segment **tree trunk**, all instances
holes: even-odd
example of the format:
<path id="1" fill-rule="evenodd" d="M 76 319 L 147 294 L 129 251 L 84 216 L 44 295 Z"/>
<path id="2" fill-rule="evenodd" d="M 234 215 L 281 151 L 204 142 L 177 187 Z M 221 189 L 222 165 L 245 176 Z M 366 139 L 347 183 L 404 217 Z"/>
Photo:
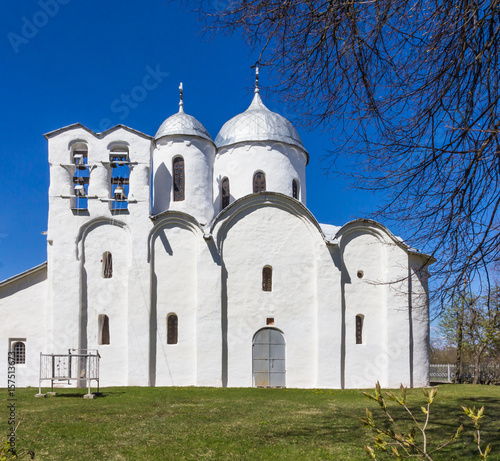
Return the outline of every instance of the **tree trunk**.
<path id="1" fill-rule="evenodd" d="M 465 309 L 465 292 L 464 297 L 461 304 L 461 308 L 457 315 L 457 340 L 456 359 L 456 363 L 454 383 L 458 384 L 462 382 L 461 370 L 462 362 L 463 336 L 464 311 Z"/>
<path id="2" fill-rule="evenodd" d="M 474 377 L 473 384 L 479 384 L 480 374 L 480 362 L 482 354 L 485 348 L 485 346 L 484 345 L 479 347 L 479 349 L 475 356 L 474 363 Z"/>

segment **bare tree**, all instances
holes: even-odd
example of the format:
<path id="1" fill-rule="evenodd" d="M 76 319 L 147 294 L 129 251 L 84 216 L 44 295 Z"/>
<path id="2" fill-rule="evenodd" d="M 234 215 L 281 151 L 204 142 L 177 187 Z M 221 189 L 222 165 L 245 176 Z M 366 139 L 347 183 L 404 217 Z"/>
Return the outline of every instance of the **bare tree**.
<path id="1" fill-rule="evenodd" d="M 458 355 L 464 355 L 474 363 L 474 384 L 478 384 L 480 380 L 480 366 L 486 355 L 494 356 L 498 349 L 500 337 L 500 288 L 496 287 L 488 295 L 476 296 L 463 292 L 462 296 L 456 299 L 444 309 L 440 322 L 441 331 L 451 345 L 456 347 L 457 353 L 457 364 L 455 382 L 463 382 L 461 368 L 463 357 L 458 364 Z"/>
<path id="2" fill-rule="evenodd" d="M 210 30 L 216 33 L 242 33 L 260 56 L 257 63 L 266 66 L 279 83 L 273 88 L 294 104 L 304 115 L 302 122 L 322 126 L 332 132 L 332 148 L 326 167 L 335 172 L 337 155 L 348 155 L 354 166 L 348 173 L 356 187 L 384 192 L 385 202 L 375 217 L 406 229 L 408 241 L 438 258 L 434 271 L 441 282 L 441 290 L 436 290 L 443 299 L 453 299 L 460 291 L 464 280 L 480 279 L 489 283 L 487 268 L 497 259 L 500 240 L 499 218 L 500 188 L 499 100 L 500 0 L 411 0 L 193 0 Z"/>

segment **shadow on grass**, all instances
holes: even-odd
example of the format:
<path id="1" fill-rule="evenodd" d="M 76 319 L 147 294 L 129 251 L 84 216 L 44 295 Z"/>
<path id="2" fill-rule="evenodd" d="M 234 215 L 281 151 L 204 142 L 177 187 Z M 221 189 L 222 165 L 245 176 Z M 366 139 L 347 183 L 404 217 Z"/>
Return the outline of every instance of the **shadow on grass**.
<path id="1" fill-rule="evenodd" d="M 123 391 L 118 391 L 114 392 L 105 392 L 107 393 L 100 392 L 96 392 L 92 393 L 95 397 L 100 399 L 102 398 L 113 397 L 117 397 L 125 394 L 125 392 Z M 83 393 L 74 392 L 70 393 L 58 393 L 53 397 L 50 398 L 83 398 L 88 393 Z"/>

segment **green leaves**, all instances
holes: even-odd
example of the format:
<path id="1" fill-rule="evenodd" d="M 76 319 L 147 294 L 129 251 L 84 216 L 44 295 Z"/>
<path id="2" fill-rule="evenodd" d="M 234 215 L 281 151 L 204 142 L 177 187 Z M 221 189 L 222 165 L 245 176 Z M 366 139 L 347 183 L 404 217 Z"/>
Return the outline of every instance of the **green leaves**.
<path id="1" fill-rule="evenodd" d="M 464 410 L 464 412 L 469 418 L 473 420 L 475 428 L 478 430 L 480 429 L 479 420 L 484 417 L 484 406 L 480 408 L 477 412 L 475 406 L 471 409 L 467 407 L 463 406 L 462 405 L 462 409 Z"/>
<path id="2" fill-rule="evenodd" d="M 413 458 L 430 461 L 434 460 L 431 455 L 458 439 L 463 431 L 463 425 L 459 426 L 454 434 L 444 443 L 431 449 L 428 439 L 427 428 L 430 417 L 430 409 L 437 395 L 437 388 L 427 388 L 422 390 L 427 405 L 419 408 L 425 416 L 424 422 L 419 422 L 413 412 L 407 405 L 406 387 L 400 385 L 400 396 L 391 391 L 385 392 L 387 399 L 396 402 L 404 408 L 414 424 L 409 432 L 401 430 L 400 426 L 407 425 L 406 421 L 399 423 L 391 413 L 382 395 L 380 384 L 377 382 L 374 393 L 362 392 L 365 396 L 377 402 L 383 413 L 386 420 L 384 425 L 380 424 L 375 418 L 370 410 L 366 408 L 366 418 L 362 419 L 364 425 L 371 428 L 374 433 L 374 448 L 366 445 L 365 450 L 372 459 L 376 459 L 376 449 L 388 456 L 399 460 Z M 486 460 L 491 451 L 489 444 L 482 452 L 480 440 L 480 421 L 484 416 L 484 406 L 479 409 L 462 406 L 463 411 L 474 423 L 475 428 L 474 439 L 477 445 L 480 459 Z"/>

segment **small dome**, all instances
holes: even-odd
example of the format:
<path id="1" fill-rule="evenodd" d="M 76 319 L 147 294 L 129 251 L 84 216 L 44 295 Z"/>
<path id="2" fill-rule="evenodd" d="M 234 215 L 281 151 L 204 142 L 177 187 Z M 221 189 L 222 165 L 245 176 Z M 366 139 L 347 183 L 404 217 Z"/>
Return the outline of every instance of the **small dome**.
<path id="1" fill-rule="evenodd" d="M 305 149 L 297 132 L 289 120 L 278 114 L 269 110 L 263 103 L 257 89 L 254 98 L 248 109 L 244 112 L 234 117 L 225 123 L 216 138 L 215 143 L 218 148 L 246 141 L 274 141 L 287 143 L 298 147 L 305 151 Z"/>
<path id="2" fill-rule="evenodd" d="M 171 116 L 164 121 L 158 130 L 155 136 L 156 141 L 163 136 L 174 135 L 187 135 L 196 136 L 212 141 L 211 137 L 203 125 L 194 117 L 185 113 L 182 109 L 179 112 Z"/>

